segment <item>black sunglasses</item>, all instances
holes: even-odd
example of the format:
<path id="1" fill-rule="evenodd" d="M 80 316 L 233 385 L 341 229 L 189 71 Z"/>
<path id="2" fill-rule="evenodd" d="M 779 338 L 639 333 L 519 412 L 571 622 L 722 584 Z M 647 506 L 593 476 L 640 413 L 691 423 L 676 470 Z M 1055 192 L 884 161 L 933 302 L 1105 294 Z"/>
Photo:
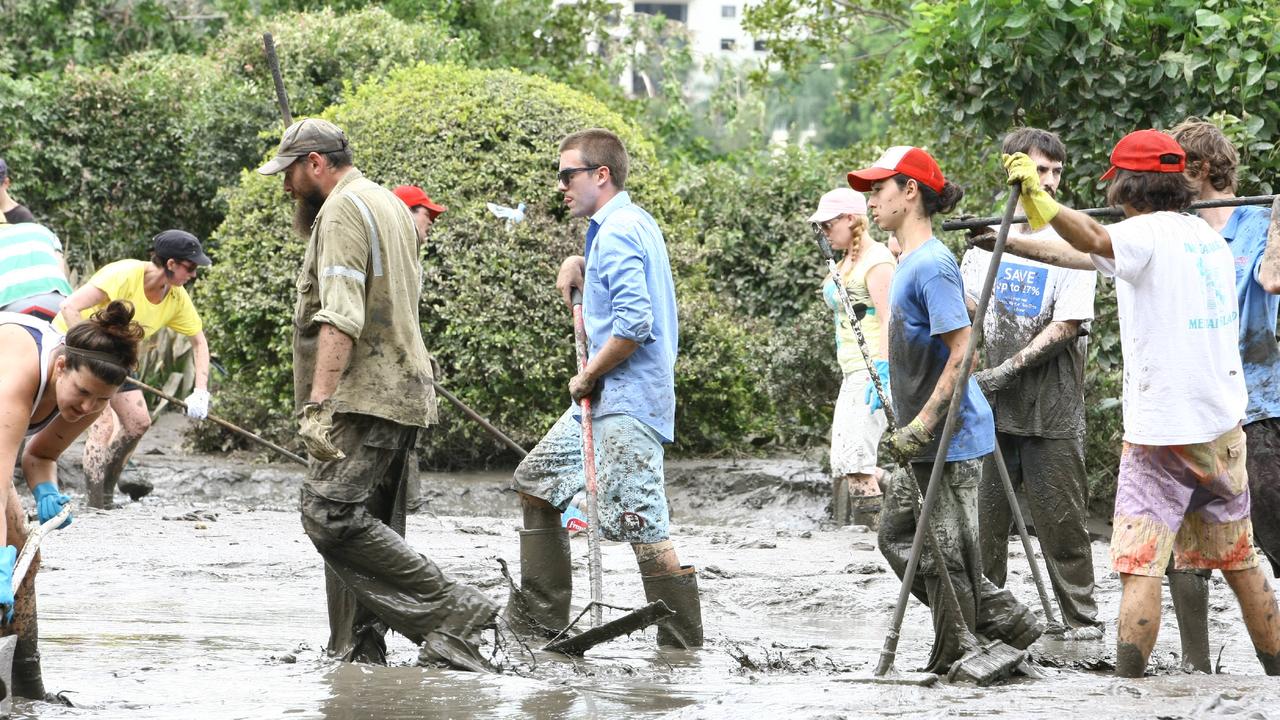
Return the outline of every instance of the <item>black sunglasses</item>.
<path id="1" fill-rule="evenodd" d="M 571 181 L 574 176 L 578 173 L 592 171 L 599 169 L 603 165 L 595 165 L 591 166 L 566 168 L 558 170 L 557 175 L 557 179 L 559 184 L 567 186 Z"/>

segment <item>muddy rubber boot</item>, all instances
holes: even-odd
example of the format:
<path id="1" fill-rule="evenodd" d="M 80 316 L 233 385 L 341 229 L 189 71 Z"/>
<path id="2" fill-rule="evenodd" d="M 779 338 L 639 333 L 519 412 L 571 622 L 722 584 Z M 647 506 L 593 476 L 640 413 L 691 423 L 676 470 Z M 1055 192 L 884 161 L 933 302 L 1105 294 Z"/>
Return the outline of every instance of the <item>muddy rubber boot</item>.
<path id="1" fill-rule="evenodd" d="M 553 637 L 568 625 L 572 592 L 572 569 L 568 534 L 564 528 L 546 528 L 520 531 L 520 589 L 512 588 L 504 614 L 504 618 L 512 631 L 522 638 Z"/>
<path id="2" fill-rule="evenodd" d="M 480 672 L 493 672 L 494 668 L 480 651 L 478 641 L 482 631 L 495 626 L 498 609 L 496 604 L 475 587 L 458 584 L 452 593 L 454 597 L 454 610 L 440 625 L 425 636 L 421 644 L 418 665 L 426 667 L 446 666 L 456 669 Z"/>
<path id="3" fill-rule="evenodd" d="M 1213 673 L 1209 655 L 1208 620 L 1208 576 L 1197 571 L 1170 570 L 1167 575 L 1181 641 L 1182 667 L 1185 672 Z"/>
<path id="4" fill-rule="evenodd" d="M 879 518 L 882 505 L 882 496 L 862 496 L 858 497 L 851 497 L 850 501 L 851 509 L 851 524 L 864 526 L 873 531 L 877 531 L 879 527 Z"/>
<path id="5" fill-rule="evenodd" d="M 850 524 L 850 499 L 848 481 L 845 476 L 833 478 L 832 483 L 831 516 L 834 524 L 841 527 Z"/>
<path id="6" fill-rule="evenodd" d="M 46 692 L 42 677 L 39 651 L 34 640 L 19 637 L 15 648 L 12 671 L 12 691 L 15 696 L 31 699 L 46 700 Z"/>
<path id="7" fill-rule="evenodd" d="M 696 571 L 695 566 L 682 566 L 681 570 L 671 574 L 655 576 L 642 576 L 646 598 L 650 603 L 662 599 L 677 615 L 659 623 L 657 636 L 658 646 L 688 649 L 702 647 L 704 636 Z"/>

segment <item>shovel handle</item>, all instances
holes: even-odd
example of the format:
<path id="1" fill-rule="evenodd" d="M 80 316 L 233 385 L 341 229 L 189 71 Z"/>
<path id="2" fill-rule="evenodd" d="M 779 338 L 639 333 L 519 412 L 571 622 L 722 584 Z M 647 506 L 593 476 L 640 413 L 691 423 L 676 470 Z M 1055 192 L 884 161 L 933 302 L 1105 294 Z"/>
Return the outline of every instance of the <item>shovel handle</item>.
<path id="1" fill-rule="evenodd" d="M 596 471 L 590 395 L 580 398 L 583 445 L 583 460 L 588 510 L 589 578 L 593 603 L 592 612 L 592 625 L 599 628 L 603 623 L 602 599 L 603 593 L 602 563 L 601 559 L 599 514 L 597 498 Z M 585 369 L 587 362 L 587 341 L 584 322 L 581 290 L 575 287 L 570 294 L 573 307 L 574 333 L 578 372 Z"/>
<path id="2" fill-rule="evenodd" d="M 56 515 L 39 525 L 30 532 L 16 561 L 12 577 L 12 591 L 16 593 L 33 561 L 42 539 L 45 535 L 59 527 L 71 514 L 72 507 L 68 501 Z"/>

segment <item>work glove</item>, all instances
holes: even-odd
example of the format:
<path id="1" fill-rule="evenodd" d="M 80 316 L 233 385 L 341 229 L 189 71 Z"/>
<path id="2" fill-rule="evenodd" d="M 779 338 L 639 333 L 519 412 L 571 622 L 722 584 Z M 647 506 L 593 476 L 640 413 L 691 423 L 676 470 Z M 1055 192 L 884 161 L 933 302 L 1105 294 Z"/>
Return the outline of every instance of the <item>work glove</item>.
<path id="1" fill-rule="evenodd" d="M 53 481 L 38 484 L 32 491 L 37 509 L 39 523 L 43 524 L 58 514 L 71 499 L 68 495 L 60 493 Z M 72 523 L 72 518 L 69 514 L 65 521 L 59 525 L 57 529 L 63 529 Z"/>
<path id="2" fill-rule="evenodd" d="M 300 412 L 300 425 L 299 434 L 311 456 L 321 461 L 330 461 L 344 459 L 346 454 L 333 444 L 330 435 L 333 427 L 332 408 L 326 403 L 309 402 L 304 404 Z"/>
<path id="3" fill-rule="evenodd" d="M 211 396 L 207 390 L 200 389 L 196 389 L 185 399 L 186 411 L 187 416 L 196 420 L 202 420 L 207 417 Z"/>
<path id="4" fill-rule="evenodd" d="M 917 416 L 908 425 L 899 429 L 890 436 L 889 443 L 890 448 L 901 462 L 905 463 L 918 456 L 921 452 L 933 439 L 933 434 Z"/>
<path id="5" fill-rule="evenodd" d="M 1020 185 L 1020 199 L 1029 224 L 1033 230 L 1038 230 L 1049 224 L 1058 213 L 1061 207 L 1043 188 L 1034 162 L 1024 152 L 1001 156 L 1011 185 L 1016 182 Z"/>
<path id="6" fill-rule="evenodd" d="M 1016 379 L 1018 374 L 1012 363 L 1012 358 L 993 368 L 988 368 L 974 373 L 973 377 L 986 397 L 992 397 L 994 393 L 1006 389 L 1012 385 Z"/>
<path id="7" fill-rule="evenodd" d="M 870 379 L 869 380 L 864 393 L 864 402 L 868 407 L 870 414 L 884 407 L 879 393 L 877 390 L 874 380 Z M 889 366 L 887 360 L 875 360 L 873 364 L 881 385 L 886 393 L 889 391 Z"/>
<path id="8" fill-rule="evenodd" d="M 15 546 L 10 545 L 0 548 L 0 614 L 0 623 L 8 624 L 14 620 L 14 592 L 12 579 L 18 551 Z"/>

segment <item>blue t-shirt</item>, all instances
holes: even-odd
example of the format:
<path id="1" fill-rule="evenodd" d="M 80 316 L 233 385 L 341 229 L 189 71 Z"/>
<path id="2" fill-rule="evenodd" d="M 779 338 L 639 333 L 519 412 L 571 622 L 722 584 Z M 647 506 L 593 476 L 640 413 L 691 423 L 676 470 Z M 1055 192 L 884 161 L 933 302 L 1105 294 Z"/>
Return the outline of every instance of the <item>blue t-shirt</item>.
<path id="1" fill-rule="evenodd" d="M 628 192 L 620 192 L 592 216 L 585 247 L 586 260 L 583 311 L 590 356 L 597 354 L 612 335 L 634 341 L 641 347 L 598 381 L 598 398 L 591 409 L 593 417 L 615 414 L 629 415 L 653 429 L 665 443 L 674 441 L 675 390 L 674 373 L 678 343 L 678 322 L 674 282 L 664 238 L 654 218 L 630 200 Z"/>
<path id="2" fill-rule="evenodd" d="M 1280 349 L 1276 341 L 1277 311 L 1280 307 L 1280 296 L 1267 293 L 1258 281 L 1270 220 L 1270 211 L 1260 207 L 1243 206 L 1237 207 L 1221 233 L 1234 256 L 1239 312 L 1240 349 L 1249 398 L 1245 422 L 1249 423 L 1264 419 L 1280 417 Z"/>
<path id="3" fill-rule="evenodd" d="M 959 267 L 954 257 L 938 239 L 932 237 L 925 244 L 901 258 L 890 289 L 890 379 L 895 413 L 900 424 L 906 425 L 918 414 L 932 394 L 950 355 L 948 348 L 938 336 L 970 325 Z M 992 410 L 976 382 L 970 378 L 957 426 L 946 457 L 947 461 L 966 460 L 983 456 L 993 451 L 995 442 Z M 937 455 L 936 439 L 915 460 L 932 462 Z M 933 430 L 940 437 L 943 423 L 941 419 Z"/>

